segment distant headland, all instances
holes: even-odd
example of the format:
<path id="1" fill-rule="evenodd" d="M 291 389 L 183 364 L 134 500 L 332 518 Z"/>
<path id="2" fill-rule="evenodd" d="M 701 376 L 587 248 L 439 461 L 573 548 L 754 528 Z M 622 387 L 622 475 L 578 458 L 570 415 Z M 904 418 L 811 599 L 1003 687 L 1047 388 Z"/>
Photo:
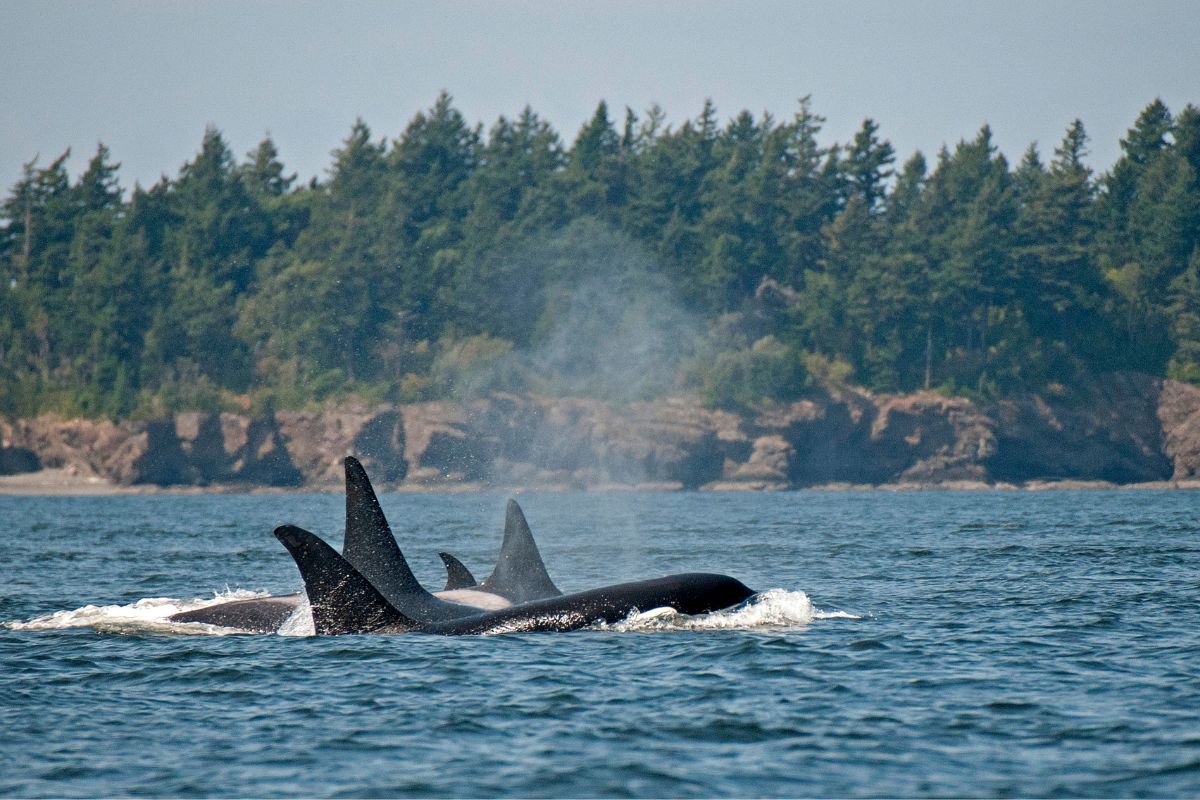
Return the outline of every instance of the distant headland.
<path id="1" fill-rule="evenodd" d="M 297 185 L 270 139 L 239 161 L 215 127 L 205 131 L 196 157 L 153 186 L 125 189 L 103 144 L 74 180 L 63 155 L 44 164 L 33 158 L 0 206 L 0 472 L 63 469 L 61 481 L 94 479 L 104 486 L 321 486 L 334 481 L 340 457 L 357 453 L 383 483 L 403 487 L 466 486 L 780 488 L 825 485 L 1023 485 L 1046 480 L 1128 485 L 1196 478 L 1195 385 L 1200 384 L 1200 107 L 1172 110 L 1155 98 L 1136 116 L 1109 171 L 1092 174 L 1082 120 L 1066 120 L 1059 144 L 1010 159 L 998 151 L 989 128 L 928 158 L 918 152 L 902 160 L 871 118 L 845 143 L 822 141 L 823 120 L 805 97 L 787 119 L 741 112 L 723 119 L 711 102 L 683 124 L 669 124 L 659 107 L 613 115 L 603 101 L 569 142 L 528 107 L 488 128 L 468 123 L 445 92 L 394 138 L 378 137 L 359 119 L 335 153 L 327 178 Z"/>

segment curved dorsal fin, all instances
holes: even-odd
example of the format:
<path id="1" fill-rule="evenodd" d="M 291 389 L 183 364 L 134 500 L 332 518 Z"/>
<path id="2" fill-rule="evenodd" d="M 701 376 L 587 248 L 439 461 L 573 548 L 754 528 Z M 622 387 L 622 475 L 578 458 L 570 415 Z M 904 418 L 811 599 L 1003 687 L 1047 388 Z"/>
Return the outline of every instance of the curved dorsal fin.
<path id="1" fill-rule="evenodd" d="M 447 574 L 447 580 L 443 591 L 453 591 L 461 589 L 474 588 L 477 584 L 477 580 L 461 561 L 449 553 L 439 552 L 438 554 L 445 566 Z"/>
<path id="2" fill-rule="evenodd" d="M 315 630 L 318 635 L 349 633 L 367 633 L 385 628 L 412 629 L 417 627 L 417 623 L 394 608 L 372 584 L 342 556 L 314 534 L 292 525 L 281 525 L 273 533 L 293 557 L 301 574 L 309 600 Z"/>
<path id="3" fill-rule="evenodd" d="M 423 623 L 478 613 L 479 609 L 470 606 L 442 601 L 427 591 L 416 579 L 393 536 L 367 475 L 361 464 L 351 456 L 345 459 L 346 489 L 346 531 L 343 547 L 344 559 L 383 596 L 389 604 L 410 619 Z"/>
<path id="4" fill-rule="evenodd" d="M 345 505 L 345 521 L 346 527 L 342 553 L 346 560 L 386 598 L 395 606 L 398 596 L 414 594 L 428 595 L 427 591 L 420 585 L 406 561 L 394 537 L 365 470 L 357 459 L 347 456 L 344 461 L 346 494 Z"/>
<path id="5" fill-rule="evenodd" d="M 523 512 L 515 501 L 510 499 L 507 504 L 505 529 L 500 553 L 496 566 L 491 574 L 480 586 L 484 589 L 507 598 L 515 604 L 532 600 L 558 596 L 562 594 L 549 577 Z"/>

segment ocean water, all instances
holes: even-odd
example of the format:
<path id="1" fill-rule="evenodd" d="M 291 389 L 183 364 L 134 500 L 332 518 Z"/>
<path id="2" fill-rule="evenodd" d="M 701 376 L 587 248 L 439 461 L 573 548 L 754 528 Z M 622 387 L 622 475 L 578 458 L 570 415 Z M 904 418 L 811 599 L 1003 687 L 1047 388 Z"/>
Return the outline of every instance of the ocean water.
<path id="1" fill-rule="evenodd" d="M 520 498 L 552 575 L 564 591 L 681 571 L 724 571 L 766 594 L 749 608 L 694 618 L 651 614 L 590 631 L 465 637 L 424 635 L 315 637 L 299 621 L 284 635 L 249 635 L 163 622 L 168 614 L 222 597 L 291 592 L 300 586 L 295 566 L 269 531 L 282 521 L 300 524 L 341 545 L 343 499 L 337 494 L 223 495 L 0 499 L 0 796 L 479 796 L 582 797 L 809 796 L 1200 796 L 1200 496 L 1183 491 L 1047 492 L 801 492 L 770 494 L 522 494 Z M 419 578 L 436 590 L 444 577 L 435 551 L 449 549 L 482 578 L 491 570 L 502 528 L 504 495 L 388 495 L 380 499 Z"/>

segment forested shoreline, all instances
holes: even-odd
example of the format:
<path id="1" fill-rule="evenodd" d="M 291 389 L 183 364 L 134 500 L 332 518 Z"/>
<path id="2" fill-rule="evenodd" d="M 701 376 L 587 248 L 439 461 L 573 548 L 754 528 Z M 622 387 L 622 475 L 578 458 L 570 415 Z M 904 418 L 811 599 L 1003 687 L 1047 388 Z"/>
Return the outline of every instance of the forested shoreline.
<path id="1" fill-rule="evenodd" d="M 926 159 L 920 152 L 902 161 L 870 118 L 849 143 L 824 143 L 821 118 L 805 99 L 787 120 L 741 113 L 723 120 L 711 104 L 683 124 L 669 125 L 660 108 L 614 119 L 604 102 L 569 144 L 530 108 L 487 129 L 470 125 L 444 93 L 395 139 L 379 138 L 359 119 L 334 154 L 327 178 L 298 186 L 269 138 L 239 162 L 217 129 L 205 131 L 199 153 L 172 178 L 126 191 L 103 144 L 75 181 L 67 173 L 68 153 L 45 165 L 32 161 L 4 199 L 0 228 L 0 414 L 154 418 L 185 410 L 297 408 L 350 397 L 372 402 L 411 402 L 502 390 L 625 401 L 692 392 L 716 408 L 795 400 L 819 384 L 852 383 L 883 393 L 922 389 L 988 400 L 1022 392 L 1062 393 L 1073 383 L 1104 372 L 1136 371 L 1200 384 L 1200 110 L 1190 104 L 1176 115 L 1155 99 L 1135 119 L 1109 172 L 1094 176 L 1085 163 L 1088 135 L 1076 119 L 1049 153 L 1031 146 L 1014 165 L 992 145 L 990 129 Z"/>

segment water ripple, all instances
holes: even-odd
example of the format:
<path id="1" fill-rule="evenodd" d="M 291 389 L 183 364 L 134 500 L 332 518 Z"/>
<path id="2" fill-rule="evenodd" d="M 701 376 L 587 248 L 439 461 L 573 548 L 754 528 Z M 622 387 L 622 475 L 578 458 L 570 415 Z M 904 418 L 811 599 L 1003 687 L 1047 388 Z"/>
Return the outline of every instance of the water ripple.
<path id="1" fill-rule="evenodd" d="M 338 536 L 341 498 L 330 495 L 99 498 L 0 498 L 0 551 L 7 568 L 0 623 L 0 796 L 617 796 L 1200 796 L 1200 745 L 1194 709 L 1200 708 L 1200 548 L 1192 495 L 1183 492 L 909 493 L 820 492 L 746 497 L 703 495 L 528 495 L 521 498 L 555 579 L 567 589 L 673 571 L 719 569 L 767 591 L 743 609 L 691 618 L 652 610 L 615 624 L 569 634 L 515 634 L 463 639 L 420 635 L 316 637 L 300 611 L 286 636 L 250 636 L 166 623 L 169 613 L 222 599 L 294 591 L 296 572 L 268 533 L 282 519 Z M 383 495 L 420 579 L 432 586 L 444 578 L 433 552 L 445 545 L 482 573 L 495 557 L 503 497 Z M 609 521 L 604 536 L 595 536 L 596 519 Z"/>

